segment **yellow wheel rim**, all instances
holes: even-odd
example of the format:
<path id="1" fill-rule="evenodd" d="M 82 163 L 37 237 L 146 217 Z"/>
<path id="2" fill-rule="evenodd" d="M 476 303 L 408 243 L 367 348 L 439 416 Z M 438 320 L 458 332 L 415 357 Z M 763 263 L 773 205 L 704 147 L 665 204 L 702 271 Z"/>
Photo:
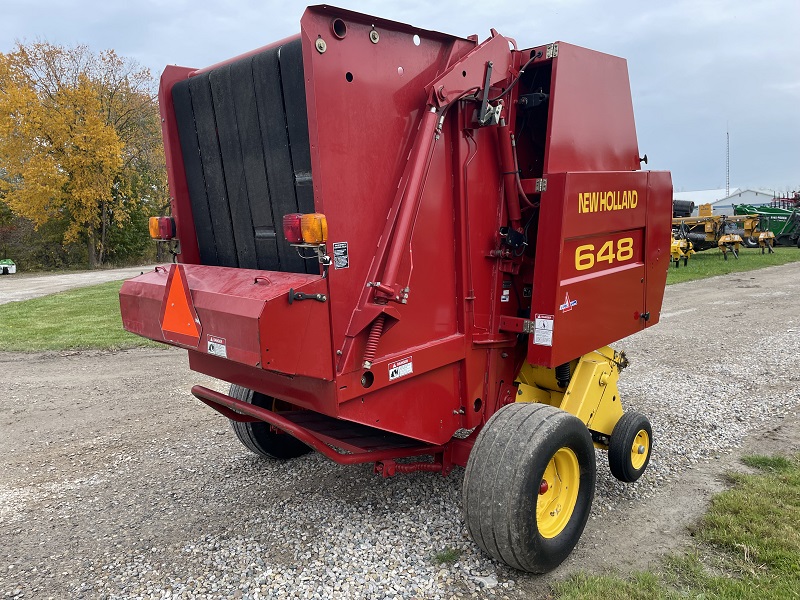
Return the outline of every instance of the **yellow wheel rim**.
<path id="1" fill-rule="evenodd" d="M 537 527 L 540 535 L 545 538 L 554 538 L 563 531 L 570 519 L 577 503 L 580 480 L 580 469 L 578 459 L 575 453 L 569 448 L 561 448 L 552 457 L 545 470 L 538 492 L 536 507 Z"/>
<path id="2" fill-rule="evenodd" d="M 634 469 L 637 470 L 641 469 L 644 465 L 650 452 L 650 439 L 646 430 L 639 430 L 633 441 L 631 452 L 631 463 Z"/>

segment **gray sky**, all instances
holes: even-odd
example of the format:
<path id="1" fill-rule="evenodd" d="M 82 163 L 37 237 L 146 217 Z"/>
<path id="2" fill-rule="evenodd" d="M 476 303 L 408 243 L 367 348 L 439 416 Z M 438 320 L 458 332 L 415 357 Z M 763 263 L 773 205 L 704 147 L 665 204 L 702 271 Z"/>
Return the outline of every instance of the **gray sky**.
<path id="1" fill-rule="evenodd" d="M 683 0 L 639 1 L 543 0 L 537 3 L 500 0 L 493 2 L 443 0 L 435 4 L 418 0 L 388 3 L 371 0 L 339 0 L 338 6 L 461 36 L 477 33 L 482 41 L 493 27 L 525 47 L 561 40 L 627 58 L 629 67 L 640 149 L 650 157 L 649 168 L 671 170 L 676 191 L 725 187 L 725 132 L 729 128 L 731 151 L 731 187 L 758 187 L 779 190 L 800 189 L 800 0 Z M 155 0 L 3 0 L 0 6 L 0 53 L 12 50 L 14 42 L 41 39 L 60 44 L 86 43 L 95 50 L 112 48 L 150 68 L 158 76 L 166 63 L 203 67 L 299 32 L 299 20 L 306 5 L 294 0 L 159 1 Z"/>

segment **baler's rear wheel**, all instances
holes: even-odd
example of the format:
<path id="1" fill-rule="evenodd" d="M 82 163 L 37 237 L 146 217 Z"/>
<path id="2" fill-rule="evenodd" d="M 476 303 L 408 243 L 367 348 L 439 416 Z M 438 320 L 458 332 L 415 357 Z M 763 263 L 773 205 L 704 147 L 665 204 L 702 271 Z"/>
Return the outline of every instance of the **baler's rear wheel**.
<path id="1" fill-rule="evenodd" d="M 487 423 L 479 435 L 470 455 L 464 479 L 463 502 L 466 524 L 473 539 L 485 552 L 515 568 L 534 573 L 544 573 L 556 567 L 569 555 L 582 533 L 589 515 L 594 494 L 596 471 L 595 455 L 591 436 L 584 424 L 573 415 L 552 406 L 535 403 L 516 403 L 502 408 Z"/>
<path id="2" fill-rule="evenodd" d="M 635 412 L 625 412 L 614 427 L 609 444 L 608 455 L 609 465 L 612 475 L 623 482 L 634 482 L 643 474 L 650 460 L 652 445 L 652 430 L 649 420 L 642 414 Z"/>
<path id="3" fill-rule="evenodd" d="M 278 459 L 292 459 L 308 453 L 312 450 L 291 435 L 274 431 L 268 423 L 260 422 L 243 422 L 231 421 L 234 432 L 243 445 L 256 454 L 269 458 Z M 278 402 L 273 398 L 238 385 L 231 385 L 229 395 L 234 398 L 264 408 L 275 410 Z"/>

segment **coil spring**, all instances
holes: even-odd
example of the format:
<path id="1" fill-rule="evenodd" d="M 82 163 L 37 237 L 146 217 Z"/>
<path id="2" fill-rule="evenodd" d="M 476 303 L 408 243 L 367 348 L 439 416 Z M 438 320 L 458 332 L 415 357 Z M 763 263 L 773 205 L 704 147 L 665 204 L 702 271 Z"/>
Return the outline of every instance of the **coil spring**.
<path id="1" fill-rule="evenodd" d="M 563 363 L 565 364 L 559 365 L 555 368 L 555 372 L 557 383 L 559 387 L 564 388 L 568 387 L 571 378 L 571 374 L 570 363 Z"/>
<path id="2" fill-rule="evenodd" d="M 396 465 L 396 472 L 406 474 L 412 473 L 417 471 L 430 472 L 438 472 L 442 471 L 443 463 L 431 463 L 416 462 L 412 463 L 401 463 Z"/>
<path id="3" fill-rule="evenodd" d="M 368 338 L 366 343 L 364 355 L 363 368 L 370 369 L 376 354 L 379 341 L 383 331 L 385 319 L 385 314 L 380 314 L 372 324 Z"/>

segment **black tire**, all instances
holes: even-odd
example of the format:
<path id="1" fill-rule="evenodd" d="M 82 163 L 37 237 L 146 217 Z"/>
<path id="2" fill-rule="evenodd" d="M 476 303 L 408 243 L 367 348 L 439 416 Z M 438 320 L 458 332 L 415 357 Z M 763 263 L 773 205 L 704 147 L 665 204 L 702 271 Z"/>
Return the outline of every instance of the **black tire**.
<path id="1" fill-rule="evenodd" d="M 743 235 L 743 239 L 742 241 L 743 245 L 747 248 L 755 248 L 759 247 L 759 243 L 757 239 L 756 239 L 751 236 L 745 237 Z"/>
<path id="2" fill-rule="evenodd" d="M 613 429 L 609 444 L 608 455 L 609 465 L 612 475 L 621 481 L 629 483 L 639 479 L 648 466 L 652 450 L 652 429 L 649 420 L 642 414 L 635 412 L 625 412 Z M 643 445 L 644 452 L 639 451 Z M 638 448 L 633 448 L 635 443 Z"/>
<path id="3" fill-rule="evenodd" d="M 468 461 L 463 488 L 463 505 L 466 524 L 472 539 L 490 556 L 520 570 L 535 573 L 544 573 L 555 568 L 570 554 L 582 533 L 590 513 L 595 490 L 596 468 L 595 454 L 590 433 L 581 421 L 569 413 L 548 405 L 533 403 L 519 403 L 502 407 L 487 423 L 478 436 Z M 573 478 L 563 477 L 550 467 L 557 453 L 575 459 Z M 553 518 L 562 520 L 561 529 L 551 530 L 549 536 L 543 535 L 537 514 L 537 506 L 542 498 L 551 504 L 539 506 L 544 526 L 551 525 Z M 546 512 L 550 506 L 563 507 L 554 503 L 561 498 L 575 505 L 570 513 Z M 552 489 L 540 494 L 546 469 L 557 474 L 552 483 Z"/>
<path id="4" fill-rule="evenodd" d="M 256 454 L 267 458 L 284 460 L 298 457 L 311 452 L 310 448 L 289 434 L 274 432 L 269 424 L 262 422 L 243 422 L 231 421 L 234 432 L 243 445 Z M 229 395 L 234 398 L 264 408 L 273 409 L 274 399 L 238 385 L 231 385 Z"/>

